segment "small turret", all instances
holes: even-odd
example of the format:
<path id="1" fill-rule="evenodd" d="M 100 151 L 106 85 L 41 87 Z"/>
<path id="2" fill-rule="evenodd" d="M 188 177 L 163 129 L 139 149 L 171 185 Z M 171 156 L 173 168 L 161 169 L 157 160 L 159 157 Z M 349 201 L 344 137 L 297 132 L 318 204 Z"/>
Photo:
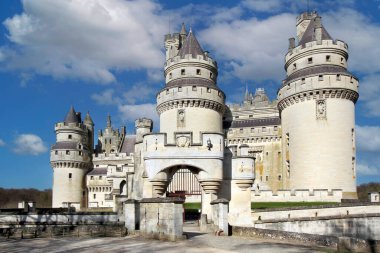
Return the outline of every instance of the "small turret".
<path id="1" fill-rule="evenodd" d="M 153 122 L 151 119 L 145 118 L 140 118 L 135 121 L 136 135 L 136 141 L 137 143 L 142 141 L 144 135 L 151 132 L 153 127 Z"/>

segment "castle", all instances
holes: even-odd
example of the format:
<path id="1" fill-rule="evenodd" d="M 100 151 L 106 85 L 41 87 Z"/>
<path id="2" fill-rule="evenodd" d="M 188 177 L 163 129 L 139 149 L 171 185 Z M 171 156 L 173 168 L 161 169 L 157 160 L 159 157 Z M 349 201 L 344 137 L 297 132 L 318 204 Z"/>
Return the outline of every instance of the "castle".
<path id="1" fill-rule="evenodd" d="M 126 128 L 114 129 L 109 115 L 106 128 L 98 132 L 98 140 L 94 150 L 94 123 L 88 113 L 82 122 L 81 115 L 71 107 L 63 122 L 55 124 L 57 142 L 51 148 L 51 165 L 54 171 L 53 186 L 53 207 L 74 206 L 78 208 L 114 207 L 119 199 L 136 199 L 162 197 L 172 194 L 185 194 L 190 199 L 202 202 L 202 213 L 212 217 L 210 203 L 217 198 L 224 198 L 230 201 L 230 209 L 239 217 L 240 203 L 255 201 L 297 200 L 302 201 L 313 200 L 333 202 L 356 198 L 355 105 L 358 98 L 358 79 L 347 71 L 348 47 L 344 41 L 333 40 L 321 22 L 321 17 L 315 12 L 302 14 L 296 19 L 297 39 L 289 38 L 289 48 L 285 58 L 285 68 L 287 75 L 278 89 L 277 100 L 270 101 L 262 88 L 251 95 L 247 89 L 242 104 L 225 106 L 225 94 L 217 85 L 218 70 L 216 61 L 200 45 L 191 29 L 188 33 L 184 25 L 179 33 L 165 35 L 166 62 L 164 66 L 165 86 L 157 94 L 157 111 L 159 115 L 160 133 L 152 133 L 152 120 L 144 118 L 135 120 L 136 135 L 126 135 Z"/>

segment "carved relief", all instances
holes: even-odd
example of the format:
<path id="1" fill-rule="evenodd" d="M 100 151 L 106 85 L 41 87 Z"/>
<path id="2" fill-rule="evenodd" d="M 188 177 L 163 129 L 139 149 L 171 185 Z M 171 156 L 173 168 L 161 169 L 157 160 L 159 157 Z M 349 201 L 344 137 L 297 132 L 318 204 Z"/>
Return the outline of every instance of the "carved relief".
<path id="1" fill-rule="evenodd" d="M 177 112 L 177 127 L 185 127 L 185 109 L 179 109 Z"/>
<path id="2" fill-rule="evenodd" d="M 316 100 L 316 118 L 319 119 L 326 119 L 326 100 Z"/>
<path id="3" fill-rule="evenodd" d="M 178 147 L 189 147 L 190 145 L 190 138 L 187 136 L 178 136 L 176 139 L 176 143 Z"/>

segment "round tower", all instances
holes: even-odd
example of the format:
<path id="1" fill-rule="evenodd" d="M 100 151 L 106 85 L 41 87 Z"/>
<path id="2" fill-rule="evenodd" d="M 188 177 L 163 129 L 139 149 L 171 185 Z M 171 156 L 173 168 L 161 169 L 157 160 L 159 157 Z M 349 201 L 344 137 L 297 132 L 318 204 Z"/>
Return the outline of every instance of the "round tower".
<path id="1" fill-rule="evenodd" d="M 222 133 L 222 117 L 225 107 L 225 94 L 216 86 L 217 74 L 217 64 L 201 47 L 194 34 L 191 30 L 187 35 L 183 24 L 180 34 L 170 34 L 165 36 L 165 46 L 167 50 L 165 68 L 165 73 L 166 87 L 161 90 L 157 96 L 157 111 L 160 117 L 160 131 L 167 133 L 167 139 L 168 143 L 174 143 L 174 132 L 192 132 L 193 136 L 193 140 L 200 140 L 200 131 L 209 132 Z"/>
<path id="2" fill-rule="evenodd" d="M 80 208 L 85 206 L 85 198 L 86 194 L 85 189 L 85 176 L 91 167 L 92 148 L 93 128 L 93 124 L 89 114 L 86 118 L 85 123 L 82 122 L 80 113 L 75 112 L 74 108 L 71 107 L 63 122 L 60 122 L 55 125 L 56 143 L 52 146 L 50 162 L 53 169 L 53 201 L 52 208 L 63 207 L 70 205 Z"/>
<path id="3" fill-rule="evenodd" d="M 278 92 L 278 107 L 280 111 L 282 126 L 283 160 L 290 189 L 343 189 L 343 198 L 357 198 L 356 190 L 355 147 L 355 104 L 358 98 L 358 79 L 347 71 L 348 47 L 345 42 L 338 40 L 333 40 L 321 23 L 321 17 L 314 11 L 313 13 L 304 13 L 297 18 L 297 36 L 299 41 L 297 47 L 294 38 L 289 39 L 289 49 L 285 59 L 285 69 L 287 73 L 287 77 L 283 82 Z"/>

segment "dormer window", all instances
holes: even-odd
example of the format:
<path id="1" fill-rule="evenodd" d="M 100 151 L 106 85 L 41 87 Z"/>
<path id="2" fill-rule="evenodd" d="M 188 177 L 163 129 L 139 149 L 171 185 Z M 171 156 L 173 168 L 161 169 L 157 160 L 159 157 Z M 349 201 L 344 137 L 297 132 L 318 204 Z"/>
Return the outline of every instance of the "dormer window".
<path id="1" fill-rule="evenodd" d="M 185 75 L 185 69 L 181 69 L 181 75 Z"/>

